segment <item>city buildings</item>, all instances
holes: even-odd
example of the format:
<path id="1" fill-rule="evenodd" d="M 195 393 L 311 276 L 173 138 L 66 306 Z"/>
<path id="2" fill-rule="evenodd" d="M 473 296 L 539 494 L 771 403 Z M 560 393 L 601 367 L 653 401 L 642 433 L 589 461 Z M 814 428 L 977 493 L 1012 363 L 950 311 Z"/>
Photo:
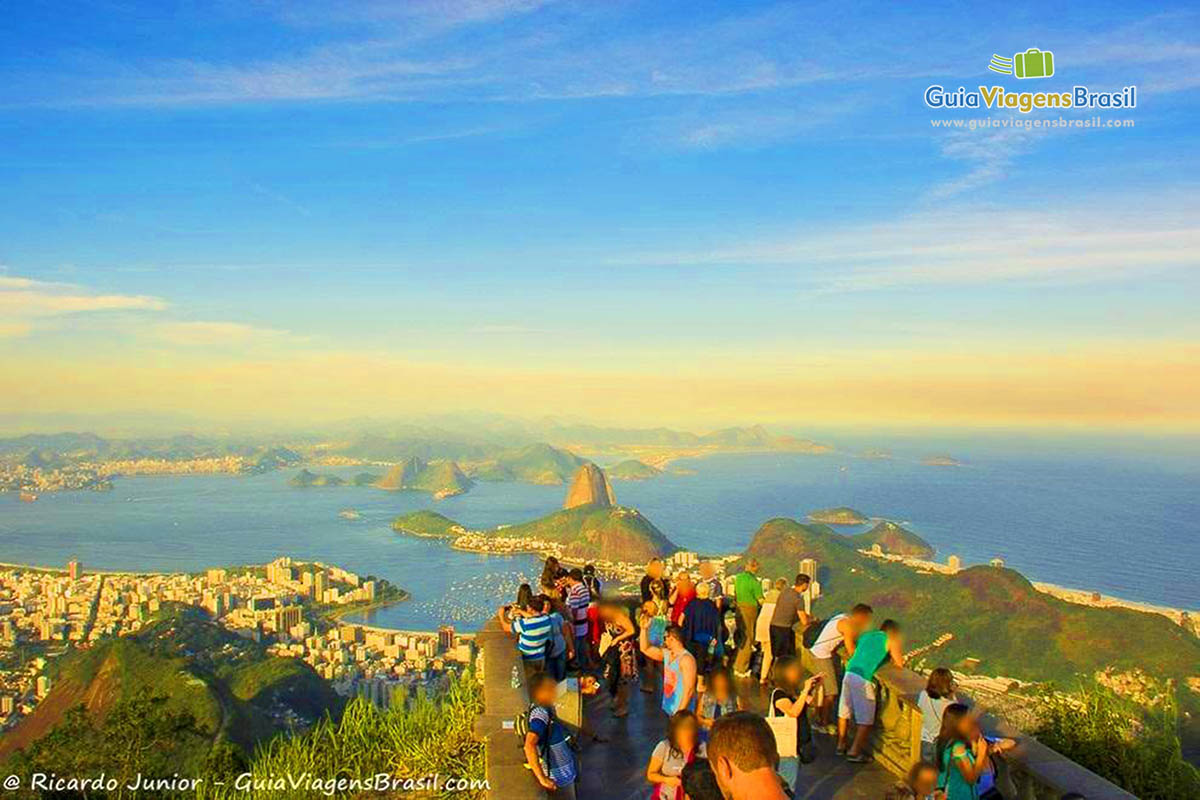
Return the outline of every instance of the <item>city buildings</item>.
<path id="1" fill-rule="evenodd" d="M 435 632 L 395 631 L 339 622 L 335 612 L 402 596 L 394 587 L 328 564 L 298 562 L 285 557 L 265 565 L 231 569 L 214 568 L 198 574 L 83 573 L 79 561 L 73 561 L 66 572 L 31 568 L 0 569 L 0 731 L 31 711 L 53 688 L 45 665 L 74 647 L 88 647 L 104 637 L 129 635 L 143 628 L 169 603 L 203 608 L 218 624 L 239 635 L 265 644 L 272 655 L 302 659 L 345 696 L 360 694 L 378 702 L 390 702 L 395 691 L 442 679 L 448 671 L 464 667 L 473 657 L 470 638 L 447 627 Z"/>

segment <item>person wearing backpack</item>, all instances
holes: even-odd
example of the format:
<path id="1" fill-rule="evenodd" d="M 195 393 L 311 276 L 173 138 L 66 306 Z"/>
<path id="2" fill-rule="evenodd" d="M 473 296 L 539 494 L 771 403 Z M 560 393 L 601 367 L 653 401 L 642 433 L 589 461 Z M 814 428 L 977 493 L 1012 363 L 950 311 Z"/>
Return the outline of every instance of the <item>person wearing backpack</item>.
<path id="1" fill-rule="evenodd" d="M 557 695 L 557 683 L 551 675 L 543 672 L 530 677 L 529 690 L 532 703 L 527 713 L 523 745 L 527 765 L 540 785 L 545 789 L 552 800 L 576 800 L 575 784 L 579 774 L 575 751 L 565 726 L 557 720 L 554 705 Z"/>

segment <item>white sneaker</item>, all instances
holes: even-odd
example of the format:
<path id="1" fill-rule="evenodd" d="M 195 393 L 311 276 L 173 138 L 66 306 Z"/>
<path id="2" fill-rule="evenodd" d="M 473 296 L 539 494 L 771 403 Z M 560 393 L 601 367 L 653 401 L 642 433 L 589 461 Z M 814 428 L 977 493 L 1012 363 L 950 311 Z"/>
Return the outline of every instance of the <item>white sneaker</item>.
<path id="1" fill-rule="evenodd" d="M 734 673 L 735 677 L 742 678 L 747 678 L 751 677 L 751 673 L 749 671 L 741 672 L 735 671 Z"/>

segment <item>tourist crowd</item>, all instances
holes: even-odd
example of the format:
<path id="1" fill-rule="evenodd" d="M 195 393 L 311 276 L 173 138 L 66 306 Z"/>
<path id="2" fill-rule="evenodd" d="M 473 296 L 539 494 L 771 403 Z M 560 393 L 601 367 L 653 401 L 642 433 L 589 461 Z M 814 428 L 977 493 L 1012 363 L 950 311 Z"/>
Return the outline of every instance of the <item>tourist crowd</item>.
<path id="1" fill-rule="evenodd" d="M 892 618 L 876 624 L 872 607 L 862 603 L 820 619 L 814 612 L 807 574 L 765 583 L 758 575 L 759 564 L 749 559 L 726 590 L 711 563 L 667 577 L 662 560 L 651 560 L 640 583 L 640 598 L 605 597 L 593 567 L 569 569 L 548 558 L 537 591 L 523 584 L 516 601 L 498 611 L 502 626 L 512 633 L 525 668 L 531 706 L 520 726 L 528 769 L 553 799 L 574 800 L 580 773 L 577 741 L 555 714 L 560 681 L 577 674 L 584 695 L 594 686 L 607 692 L 612 717 L 626 717 L 633 689 L 659 694 L 664 737 L 646 756 L 647 795 L 656 800 L 777 800 L 803 793 L 804 765 L 813 763 L 818 755 L 817 732 L 832 736 L 835 755 L 851 765 L 869 763 L 872 730 L 876 720 L 876 672 L 886 664 L 904 666 L 904 633 Z M 977 713 L 959 700 L 951 671 L 932 669 L 917 702 L 922 715 L 921 760 L 885 795 L 888 800 L 1003 800 L 1014 796 L 1004 755 L 1015 742 L 983 735 Z M 766 708 L 762 714 L 746 709 L 753 698 Z M 585 721 L 579 733 L 600 740 Z"/>

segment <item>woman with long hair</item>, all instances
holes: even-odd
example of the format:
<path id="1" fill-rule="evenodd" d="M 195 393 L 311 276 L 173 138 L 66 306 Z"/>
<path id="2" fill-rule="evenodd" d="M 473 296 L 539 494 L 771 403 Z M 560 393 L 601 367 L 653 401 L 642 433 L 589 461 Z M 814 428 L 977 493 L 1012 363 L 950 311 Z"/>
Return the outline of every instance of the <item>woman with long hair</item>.
<path id="1" fill-rule="evenodd" d="M 960 703 L 951 703 L 944 709 L 941 728 L 936 741 L 936 763 L 939 768 L 939 783 L 944 789 L 948 800 L 978 800 L 977 783 L 987 768 L 988 742 L 980 734 L 977 723 L 968 706 Z"/>
<path id="2" fill-rule="evenodd" d="M 516 604 L 518 608 L 525 610 L 529 608 L 530 602 L 534 596 L 531 585 L 527 583 L 521 583 L 517 593 Z"/>
<path id="3" fill-rule="evenodd" d="M 770 697 L 769 716 L 783 715 L 796 720 L 797 756 L 780 757 L 779 773 L 795 791 L 800 765 L 800 752 L 807 745 L 811 745 L 813 738 L 811 727 L 806 710 L 815 695 L 821 676 L 816 674 L 804 680 L 801 660 L 795 656 L 785 656 L 776 660 L 773 669 L 773 688 Z"/>
<path id="4" fill-rule="evenodd" d="M 548 582 L 556 585 L 563 576 L 566 572 L 561 566 L 557 558 L 553 556 L 546 557 L 540 583 L 544 584 Z"/>
<path id="5" fill-rule="evenodd" d="M 706 756 L 705 744 L 699 740 L 700 727 L 694 712 L 684 709 L 674 713 L 669 719 L 666 738 L 659 742 L 652 753 L 646 772 L 647 779 L 653 788 L 651 800 L 684 800 L 681 776 L 684 768 L 695 760 Z"/>
<path id="6" fill-rule="evenodd" d="M 611 698 L 613 716 L 620 718 L 628 715 L 628 700 L 631 686 L 638 678 L 636 634 L 637 630 L 626 608 L 619 603 L 607 601 L 598 605 L 597 616 L 609 638 L 607 647 L 602 655 L 604 673 Z"/>
<path id="7" fill-rule="evenodd" d="M 933 761 L 936 757 L 936 742 L 941 730 L 943 714 L 946 708 L 955 701 L 956 688 L 953 676 L 948 668 L 938 667 L 931 671 L 928 677 L 926 687 L 918 694 L 917 705 L 922 713 L 921 755 L 924 760 Z"/>

